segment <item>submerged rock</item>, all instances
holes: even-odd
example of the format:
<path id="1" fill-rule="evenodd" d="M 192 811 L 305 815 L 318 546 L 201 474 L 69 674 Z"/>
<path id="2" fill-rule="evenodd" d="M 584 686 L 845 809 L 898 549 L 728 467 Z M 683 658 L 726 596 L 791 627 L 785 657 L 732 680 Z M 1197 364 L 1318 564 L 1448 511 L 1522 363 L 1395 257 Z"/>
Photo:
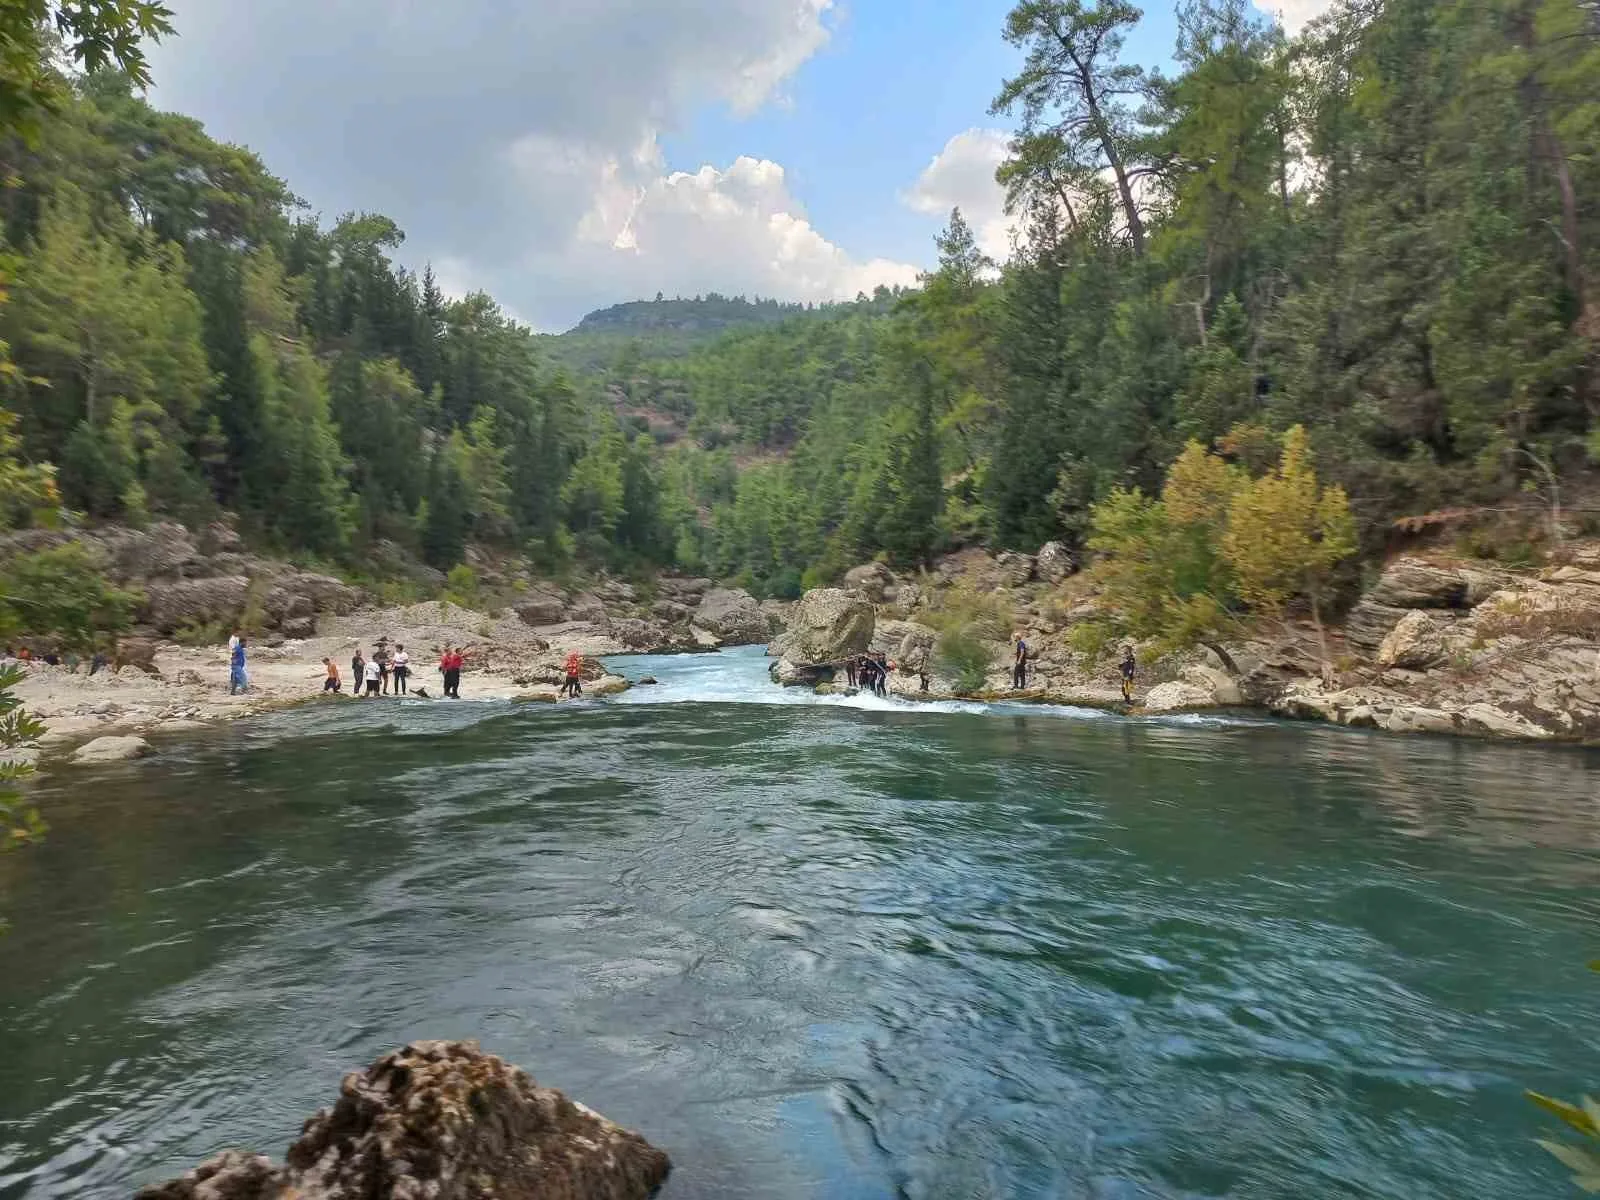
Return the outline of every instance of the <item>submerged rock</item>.
<path id="1" fill-rule="evenodd" d="M 149 756 L 154 752 L 144 738 L 133 736 L 109 736 L 96 739 L 79 748 L 73 756 L 72 761 L 77 764 L 95 764 L 133 760 Z"/>
<path id="2" fill-rule="evenodd" d="M 629 1200 L 651 1196 L 670 1172 L 669 1157 L 646 1141 L 552 1089 L 538 1087 L 525 1072 L 467 1042 L 422 1041 L 382 1057 L 364 1071 L 345 1076 L 337 1103 L 312 1117 L 280 1166 L 260 1155 L 233 1149 L 223 1152 L 178 1179 L 141 1189 L 137 1200 L 431 1200 Z"/>

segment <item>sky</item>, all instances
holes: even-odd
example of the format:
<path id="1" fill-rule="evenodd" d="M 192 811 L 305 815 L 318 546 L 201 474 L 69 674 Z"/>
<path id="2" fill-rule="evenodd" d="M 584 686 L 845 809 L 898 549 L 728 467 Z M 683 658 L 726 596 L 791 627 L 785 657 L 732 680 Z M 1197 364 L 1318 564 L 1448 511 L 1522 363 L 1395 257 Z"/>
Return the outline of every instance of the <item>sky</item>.
<path id="1" fill-rule="evenodd" d="M 397 259 L 416 270 L 429 263 L 447 293 L 487 290 L 514 317 L 544 332 L 568 329 L 588 311 L 626 300 L 711 292 L 806 301 L 849 299 L 880 284 L 910 285 L 934 258 L 933 237 L 959 204 L 989 251 L 1003 257 L 1009 235 L 993 173 L 1004 154 L 1008 121 L 988 114 L 990 101 L 1021 58 L 1000 36 L 1012 0 L 449 0 L 281 0 L 245 6 L 234 0 L 171 0 L 178 34 L 152 49 L 153 103 L 203 120 L 213 137 L 248 146 L 326 221 L 353 210 L 387 214 L 408 234 Z M 1176 26 L 1171 0 L 1153 0 L 1124 50 L 1128 61 L 1168 64 Z M 1273 7 L 1293 32 L 1328 0 L 1256 0 Z"/>

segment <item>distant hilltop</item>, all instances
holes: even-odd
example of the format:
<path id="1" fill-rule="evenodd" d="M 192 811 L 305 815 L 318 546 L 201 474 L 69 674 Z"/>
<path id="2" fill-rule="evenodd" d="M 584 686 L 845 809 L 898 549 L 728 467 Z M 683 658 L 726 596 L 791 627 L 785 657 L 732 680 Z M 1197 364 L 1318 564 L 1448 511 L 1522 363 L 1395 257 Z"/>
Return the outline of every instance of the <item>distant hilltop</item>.
<path id="1" fill-rule="evenodd" d="M 573 329 L 571 333 L 655 333 L 659 332 L 712 333 L 735 327 L 774 323 L 807 311 L 807 304 L 764 299 L 749 300 L 744 297 L 727 297 L 714 293 L 702 297 L 666 299 L 660 296 L 652 301 L 636 301 L 619 304 L 590 313 Z"/>

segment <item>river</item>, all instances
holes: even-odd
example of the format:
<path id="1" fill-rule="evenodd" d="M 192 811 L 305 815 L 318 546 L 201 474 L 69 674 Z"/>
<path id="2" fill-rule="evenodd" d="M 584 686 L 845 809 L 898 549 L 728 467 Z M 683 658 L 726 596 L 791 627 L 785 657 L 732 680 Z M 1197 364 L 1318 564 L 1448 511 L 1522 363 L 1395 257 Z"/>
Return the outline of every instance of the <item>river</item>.
<path id="1" fill-rule="evenodd" d="M 770 688 L 756 652 L 699 657 L 616 660 L 623 673 L 662 680 L 611 702 L 509 707 L 467 702 L 323 704 L 172 742 L 152 761 L 45 779 L 38 793 L 53 828 L 45 845 L 0 859 L 0 908 L 14 928 L 0 943 L 0 1197 L 119 1197 L 233 1144 L 280 1155 L 305 1117 L 335 1094 L 339 1075 L 414 1037 L 469 1037 L 650 1138 L 674 1156 L 667 1198 L 1173 1197 L 1525 1197 L 1567 1195 L 1563 1172 L 1529 1140 L 1550 1127 L 1520 1091 L 1600 1092 L 1600 980 L 1583 969 L 1600 951 L 1600 755 L 1220 718 L 1130 720 L 1074 710 L 830 700 Z"/>

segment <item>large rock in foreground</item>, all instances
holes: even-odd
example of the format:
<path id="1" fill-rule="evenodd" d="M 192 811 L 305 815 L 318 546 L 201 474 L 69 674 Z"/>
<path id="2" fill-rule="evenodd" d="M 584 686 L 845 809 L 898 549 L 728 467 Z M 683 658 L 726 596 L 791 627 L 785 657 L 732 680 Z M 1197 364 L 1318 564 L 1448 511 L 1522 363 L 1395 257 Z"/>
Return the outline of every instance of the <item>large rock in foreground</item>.
<path id="1" fill-rule="evenodd" d="M 141 1189 L 137 1200 L 432 1200 L 628 1200 L 652 1196 L 671 1170 L 668 1157 L 645 1140 L 551 1089 L 541 1088 L 524 1072 L 468 1042 L 415 1042 L 344 1078 L 338 1103 L 312 1117 L 280 1167 L 263 1156 L 228 1150 L 175 1180 Z"/>
<path id="2" fill-rule="evenodd" d="M 138 736 L 108 736 L 95 739 L 80 747 L 73 755 L 72 762 L 76 764 L 90 765 L 133 760 L 149 756 L 153 751 L 148 742 Z"/>
<path id="3" fill-rule="evenodd" d="M 861 593 L 837 589 L 816 589 L 805 594 L 790 613 L 788 631 L 772 643 L 769 653 L 803 665 L 838 662 L 849 656 L 866 651 L 871 643 L 875 626 L 876 616 L 873 604 Z"/>

